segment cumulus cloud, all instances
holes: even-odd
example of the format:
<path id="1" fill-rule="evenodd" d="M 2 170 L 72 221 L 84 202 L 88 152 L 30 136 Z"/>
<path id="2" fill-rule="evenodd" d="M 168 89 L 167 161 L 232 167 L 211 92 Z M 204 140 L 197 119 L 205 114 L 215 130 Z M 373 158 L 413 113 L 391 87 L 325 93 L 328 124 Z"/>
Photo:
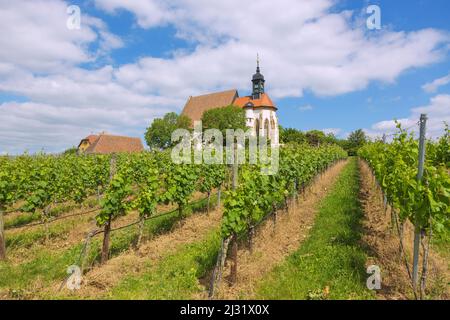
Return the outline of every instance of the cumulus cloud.
<path id="1" fill-rule="evenodd" d="M 134 64 L 120 68 L 119 77 L 126 83 L 142 82 L 151 87 L 158 87 L 162 93 L 169 92 L 183 84 L 182 89 L 191 92 L 205 91 L 213 88 L 222 89 L 232 87 L 248 89 L 248 80 L 243 75 L 253 72 L 256 51 L 260 53 L 263 69 L 271 95 L 276 98 L 287 97 L 301 97 L 306 89 L 318 95 L 331 96 L 363 89 L 372 81 L 393 82 L 403 72 L 411 68 L 422 67 L 440 60 L 444 56 L 445 50 L 439 50 L 439 45 L 449 40 L 446 34 L 430 28 L 413 32 L 397 32 L 386 29 L 380 32 L 369 32 L 362 26 L 354 24 L 355 13 L 347 11 L 332 12 L 334 1 L 328 0 L 293 0 L 246 2 L 235 0 L 217 3 L 204 0 L 174 0 L 168 5 L 156 0 L 132 1 L 115 1 L 96 0 L 97 6 L 111 12 L 127 10 L 135 14 L 137 24 L 144 29 L 160 25 L 172 24 L 176 29 L 179 37 L 196 42 L 197 46 L 192 52 L 182 52 L 165 59 L 147 57 Z M 160 74 L 164 75 L 162 81 L 155 81 Z"/>
<path id="2" fill-rule="evenodd" d="M 70 30 L 66 24 L 69 16 L 66 11 L 69 4 L 59 0 L 44 0 L 26 1 L 20 0 L 18 1 L 0 1 L 0 29 L 3 35 L 0 39 L 0 62 L 4 65 L 17 68 L 23 68 L 27 70 L 41 72 L 64 72 L 63 68 L 81 63 L 93 61 L 97 55 L 104 53 L 108 49 L 120 47 L 124 44 L 118 37 L 110 33 L 103 21 L 81 12 L 81 29 Z M 101 42 L 101 51 L 97 52 L 88 51 L 88 45 L 98 40 Z"/>
<path id="3" fill-rule="evenodd" d="M 441 78 L 439 78 L 433 81 L 422 86 L 422 88 L 425 92 L 430 93 L 436 93 L 438 89 L 442 86 L 447 85 L 449 82 L 450 84 L 450 74 L 448 74 L 448 75 Z"/>
<path id="4" fill-rule="evenodd" d="M 263 72 L 267 80 L 267 90 L 273 98 L 300 97 L 307 91 L 323 96 L 333 96 L 364 89 L 371 81 L 393 82 L 407 69 L 426 66 L 439 61 L 446 54 L 445 47 L 449 40 L 445 33 L 432 29 L 407 32 L 388 30 L 370 32 L 355 23 L 355 12 L 334 10 L 335 0 L 290 0 L 246 2 L 234 0 L 215 2 L 204 0 L 175 0 L 170 2 L 159 0 L 93 0 L 98 8 L 113 16 L 124 10 L 133 13 L 137 27 L 146 29 L 170 25 L 176 30 L 176 36 L 192 43 L 191 50 L 176 49 L 163 57 L 145 56 L 125 64 L 111 66 L 107 59 L 110 51 L 127 44 L 110 32 L 105 22 L 82 11 L 80 30 L 70 30 L 66 28 L 68 2 L 60 0 L 18 1 L 0 2 L 0 27 L 4 36 L 0 38 L 0 93 L 13 94 L 24 98 L 19 102 L 5 101 L 0 106 L 0 152 L 20 152 L 24 149 L 36 150 L 43 146 L 49 151 L 57 151 L 74 144 L 84 135 L 102 130 L 124 134 L 142 135 L 146 125 L 154 118 L 170 110 L 179 111 L 187 96 L 236 87 L 243 95 L 250 90 L 250 76 L 254 72 L 256 51 L 260 53 Z"/>
<path id="5" fill-rule="evenodd" d="M 332 134 L 336 136 L 338 136 L 342 131 L 342 129 L 338 128 L 325 128 L 327 129 L 322 129 L 322 131 L 326 134 Z"/>
<path id="6" fill-rule="evenodd" d="M 434 138 L 441 136 L 444 133 L 445 123 L 450 124 L 450 95 L 444 94 L 433 97 L 428 105 L 415 108 L 412 109 L 409 117 L 395 120 L 387 120 L 376 123 L 369 129 L 365 130 L 368 135 L 374 138 L 380 137 L 384 134 L 391 134 L 396 132 L 396 121 L 400 123 L 403 128 L 409 128 L 417 133 L 419 130 L 418 123 L 421 114 L 427 114 L 428 119 L 427 124 L 427 137 Z"/>
<path id="7" fill-rule="evenodd" d="M 106 110 L 94 107 L 81 109 L 73 106 L 55 105 L 28 102 L 24 103 L 10 102 L 0 104 L 2 126 L 0 128 L 0 152 L 12 154 L 20 153 L 25 150 L 36 151 L 43 149 L 48 152 L 60 152 L 71 146 L 76 146 L 82 137 L 91 133 L 97 133 L 101 131 L 119 134 L 127 134 L 133 136 L 140 136 L 144 127 L 157 115 L 168 110 L 153 108 L 146 108 L 130 107 L 119 109 L 114 108 Z"/>
<path id="8" fill-rule="evenodd" d="M 310 111 L 314 109 L 313 106 L 308 104 L 309 105 L 306 105 L 299 107 L 299 110 L 302 112 Z"/>

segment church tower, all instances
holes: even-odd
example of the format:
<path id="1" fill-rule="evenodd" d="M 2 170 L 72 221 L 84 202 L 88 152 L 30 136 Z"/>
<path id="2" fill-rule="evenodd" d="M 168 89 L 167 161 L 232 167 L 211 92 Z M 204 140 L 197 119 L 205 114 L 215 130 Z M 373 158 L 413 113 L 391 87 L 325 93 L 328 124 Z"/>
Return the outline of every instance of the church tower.
<path id="1" fill-rule="evenodd" d="M 252 94 L 253 99 L 260 99 L 262 95 L 263 93 L 264 95 L 264 85 L 265 81 L 264 77 L 260 72 L 259 60 L 259 56 L 257 56 L 257 65 L 256 72 L 253 76 L 252 81 L 253 85 Z"/>
<path id="2" fill-rule="evenodd" d="M 251 94 L 246 96 L 239 96 L 237 90 L 231 90 L 194 97 L 190 97 L 183 110 L 182 114 L 187 115 L 193 121 L 199 121 L 206 110 L 217 108 L 227 105 L 233 105 L 244 109 L 246 117 L 246 125 L 250 130 L 252 135 L 260 137 L 265 137 L 269 139 L 272 146 L 279 145 L 279 128 L 277 114 L 277 108 L 269 96 L 265 91 L 265 80 L 263 75 L 261 74 L 259 57 L 257 54 L 256 72 L 252 78 L 252 87 Z"/>

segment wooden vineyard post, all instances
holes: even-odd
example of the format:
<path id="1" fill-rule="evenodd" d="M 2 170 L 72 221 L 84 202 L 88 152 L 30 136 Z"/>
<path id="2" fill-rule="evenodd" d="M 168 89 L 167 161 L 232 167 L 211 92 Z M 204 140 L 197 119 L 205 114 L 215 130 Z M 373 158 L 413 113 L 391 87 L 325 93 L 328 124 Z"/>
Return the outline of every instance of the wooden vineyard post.
<path id="1" fill-rule="evenodd" d="M 211 191 L 208 191 L 207 204 L 207 213 L 209 216 L 210 209 L 210 205 Z"/>
<path id="2" fill-rule="evenodd" d="M 252 255 L 253 252 L 253 242 L 255 231 L 255 230 L 254 226 L 250 226 L 249 230 L 248 239 L 249 250 Z"/>
<path id="3" fill-rule="evenodd" d="M 109 257 L 109 244 L 110 240 L 111 224 L 111 216 L 106 223 L 104 229 L 104 235 L 102 247 L 101 262 L 101 264 L 105 264 Z"/>
<path id="4" fill-rule="evenodd" d="M 210 297 L 208 298 L 213 298 L 216 289 L 220 284 L 222 277 L 222 273 L 224 266 L 228 249 L 231 240 L 231 236 L 227 238 L 222 240 L 221 246 L 217 259 L 216 265 L 214 269 L 210 284 L 208 296 Z"/>
<path id="5" fill-rule="evenodd" d="M 117 155 L 113 154 L 110 161 L 110 169 L 109 182 L 111 182 L 113 178 L 116 173 L 116 156 Z"/>
<path id="6" fill-rule="evenodd" d="M 238 250 L 238 241 L 237 236 L 238 235 L 234 234 L 232 239 L 231 258 L 232 262 L 231 263 L 230 282 L 233 285 L 237 283 L 237 270 Z"/>
<path id="7" fill-rule="evenodd" d="M 44 226 L 45 230 L 45 241 L 48 242 L 49 240 L 49 215 L 50 205 L 49 205 L 45 207 L 43 213 Z"/>
<path id="8" fill-rule="evenodd" d="M 136 249 L 139 249 L 140 245 L 142 241 L 144 230 L 145 222 L 145 218 L 143 215 L 140 219 L 139 224 L 139 233 L 138 238 L 136 244 Z"/>
<path id="9" fill-rule="evenodd" d="M 277 217 L 278 212 L 277 214 L 277 208 L 275 204 L 272 205 L 273 211 L 273 233 L 277 232 L 276 231 Z M 286 207 L 287 209 L 287 206 Z"/>
<path id="10" fill-rule="evenodd" d="M 220 207 L 221 199 L 221 187 L 220 185 L 218 189 L 217 200 L 217 205 L 218 209 Z"/>
<path id="11" fill-rule="evenodd" d="M 101 264 L 103 264 L 108 260 L 109 256 L 109 244 L 110 240 L 111 222 L 112 221 L 111 216 L 111 212 L 108 220 L 105 224 L 104 229 L 104 235 L 102 247 L 101 260 Z M 115 154 L 113 154 L 110 163 L 110 172 L 109 181 L 111 182 L 114 177 L 116 173 L 116 158 Z"/>
<path id="12" fill-rule="evenodd" d="M 237 278 L 237 255 L 238 249 L 237 236 L 238 235 L 234 234 L 222 240 L 222 244 L 218 255 L 216 265 L 214 269 L 210 283 L 209 292 L 208 294 L 209 298 L 213 298 L 216 289 L 220 284 L 222 276 L 222 272 L 224 267 L 227 256 L 228 248 L 231 241 L 232 247 L 232 254 L 231 279 L 231 283 L 234 284 Z M 239 174 L 237 151 L 237 144 L 235 141 L 233 152 L 234 156 L 232 168 L 232 189 L 236 190 L 238 186 L 238 172 Z M 219 185 L 218 196 L 218 200 L 217 205 L 220 206 L 221 192 L 221 188 Z"/>
<path id="13" fill-rule="evenodd" d="M 420 250 L 420 242 L 421 238 L 422 230 L 420 230 L 420 226 L 416 225 L 414 232 L 413 267 L 413 272 L 412 277 L 414 294 L 417 296 L 418 272 L 419 266 L 418 266 Z M 420 129 L 419 152 L 419 158 L 418 171 L 417 178 L 419 182 L 422 180 L 424 171 L 425 153 L 425 140 L 426 126 L 427 116 L 423 113 L 420 118 Z M 417 225 L 417 218 L 416 223 Z"/>
<path id="14" fill-rule="evenodd" d="M 96 233 L 95 229 L 87 234 L 85 241 L 84 246 L 81 253 L 79 262 L 81 271 L 81 274 L 84 274 L 84 270 L 86 269 L 86 266 L 89 255 L 90 246 L 92 238 Z"/>
<path id="15" fill-rule="evenodd" d="M 0 261 L 6 260 L 6 247 L 4 233 L 4 209 L 2 205 L 0 205 Z"/>

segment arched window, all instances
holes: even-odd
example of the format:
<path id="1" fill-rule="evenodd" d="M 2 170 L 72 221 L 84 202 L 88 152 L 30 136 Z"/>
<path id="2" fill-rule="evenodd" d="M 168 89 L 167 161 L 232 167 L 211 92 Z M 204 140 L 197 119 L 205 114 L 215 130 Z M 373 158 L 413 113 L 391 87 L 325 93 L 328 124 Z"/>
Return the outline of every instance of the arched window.
<path id="1" fill-rule="evenodd" d="M 273 116 L 271 116 L 271 129 L 274 130 L 275 130 L 275 122 Z"/>
<path id="2" fill-rule="evenodd" d="M 269 121 L 267 118 L 264 123 L 264 135 L 267 137 L 269 137 Z"/>
<path id="3" fill-rule="evenodd" d="M 256 136 L 259 136 L 260 126 L 260 122 L 257 118 L 255 121 L 255 130 Z"/>
<path id="4" fill-rule="evenodd" d="M 259 137 L 262 133 L 263 135 L 262 131 L 264 127 L 263 128 L 264 123 L 263 121 L 263 117 L 262 112 L 259 117 L 259 123 L 260 127 L 257 134 Z"/>

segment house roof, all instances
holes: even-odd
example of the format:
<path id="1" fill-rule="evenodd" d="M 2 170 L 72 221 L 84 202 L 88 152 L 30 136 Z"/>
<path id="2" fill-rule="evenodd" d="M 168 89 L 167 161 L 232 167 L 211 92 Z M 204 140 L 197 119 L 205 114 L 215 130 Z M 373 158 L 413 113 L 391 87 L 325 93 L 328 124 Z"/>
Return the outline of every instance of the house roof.
<path id="1" fill-rule="evenodd" d="M 86 141 L 89 142 L 90 145 L 94 143 L 97 140 L 98 136 L 99 135 L 90 135 L 85 138 L 81 140 L 78 146 L 79 148 L 81 144 Z"/>
<path id="2" fill-rule="evenodd" d="M 220 92 L 203 95 L 194 97 L 190 97 L 185 106 L 181 114 L 187 116 L 193 121 L 200 121 L 203 113 L 209 110 L 230 105 L 232 105 L 235 100 L 239 95 L 236 89 Z"/>
<path id="3" fill-rule="evenodd" d="M 252 107 L 256 108 L 261 107 L 268 107 L 277 109 L 272 101 L 269 96 L 265 93 L 263 93 L 259 99 L 254 99 L 250 96 L 239 97 L 235 100 L 233 104 L 239 107 Z"/>
<path id="4" fill-rule="evenodd" d="M 130 153 L 135 152 L 139 152 L 144 150 L 141 140 L 138 138 L 121 136 L 117 136 L 105 134 L 101 134 L 86 150 L 85 153 L 97 153 L 104 154 L 124 152 L 128 152 Z"/>

